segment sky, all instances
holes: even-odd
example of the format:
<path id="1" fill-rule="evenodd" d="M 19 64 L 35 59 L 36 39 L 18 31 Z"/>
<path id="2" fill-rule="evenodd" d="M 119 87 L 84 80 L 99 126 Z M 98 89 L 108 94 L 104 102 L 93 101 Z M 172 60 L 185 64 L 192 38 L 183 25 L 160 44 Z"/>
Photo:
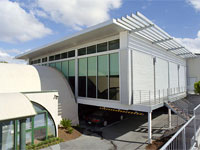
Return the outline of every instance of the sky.
<path id="1" fill-rule="evenodd" d="M 86 28 L 113 18 L 119 18 L 139 11 L 156 24 L 178 40 L 182 44 L 195 53 L 200 53 L 200 0 L 0 0 L 0 61 L 6 61 L 10 63 L 24 63 L 24 61 L 14 59 L 15 56 L 44 45 L 71 35 Z"/>

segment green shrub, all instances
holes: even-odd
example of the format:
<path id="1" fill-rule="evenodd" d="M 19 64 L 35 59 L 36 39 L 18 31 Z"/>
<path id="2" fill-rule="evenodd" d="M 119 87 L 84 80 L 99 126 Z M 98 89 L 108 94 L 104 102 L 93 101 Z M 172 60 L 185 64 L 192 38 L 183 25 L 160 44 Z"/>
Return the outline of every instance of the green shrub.
<path id="1" fill-rule="evenodd" d="M 68 119 L 62 119 L 60 123 L 61 124 L 63 128 L 67 129 L 72 126 L 72 121 Z"/>
<path id="2" fill-rule="evenodd" d="M 194 84 L 194 92 L 200 94 L 200 81 L 196 82 Z"/>
<path id="3" fill-rule="evenodd" d="M 73 131 L 73 128 L 71 127 L 70 126 L 67 130 L 67 131 L 70 135 Z"/>

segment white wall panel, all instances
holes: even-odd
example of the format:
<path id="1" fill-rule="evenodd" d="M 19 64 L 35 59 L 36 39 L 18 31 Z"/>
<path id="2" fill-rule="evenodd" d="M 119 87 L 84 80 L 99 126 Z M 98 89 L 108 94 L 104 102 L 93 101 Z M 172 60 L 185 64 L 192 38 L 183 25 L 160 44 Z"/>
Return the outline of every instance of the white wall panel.
<path id="1" fill-rule="evenodd" d="M 155 76 L 156 82 L 155 80 L 156 86 L 156 93 L 158 99 L 159 95 L 161 96 L 159 97 L 167 96 L 168 82 L 168 62 L 162 59 L 158 58 L 156 58 L 155 69 Z"/>
<path id="2" fill-rule="evenodd" d="M 186 82 L 186 78 L 185 71 L 185 67 L 184 66 L 180 66 L 179 73 L 179 83 L 180 89 L 185 88 L 186 84 L 185 86 Z"/>
<path id="3" fill-rule="evenodd" d="M 138 103 L 142 102 L 149 101 L 149 91 L 153 91 L 154 89 L 154 79 L 153 62 L 153 58 L 152 56 L 141 52 L 135 51 L 134 50 L 132 54 L 133 62 L 133 91 L 134 95 L 133 100 L 135 104 Z"/>
<path id="4" fill-rule="evenodd" d="M 176 92 L 178 91 L 174 88 L 178 88 L 178 65 L 174 63 L 169 62 L 171 63 L 169 63 L 169 68 L 170 82 L 170 89 L 172 94 Z"/>

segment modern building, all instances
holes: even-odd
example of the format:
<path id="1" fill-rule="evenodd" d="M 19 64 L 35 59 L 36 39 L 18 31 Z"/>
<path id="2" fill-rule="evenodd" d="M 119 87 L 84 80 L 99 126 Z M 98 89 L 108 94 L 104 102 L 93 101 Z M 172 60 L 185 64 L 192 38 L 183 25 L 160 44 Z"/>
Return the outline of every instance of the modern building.
<path id="1" fill-rule="evenodd" d="M 114 108 L 119 109 L 147 112 L 148 114 L 149 128 L 149 143 L 151 140 L 151 117 L 153 110 L 154 110 L 163 106 L 165 101 L 171 101 L 180 99 L 186 96 L 186 58 L 195 57 L 195 55 L 180 44 L 172 37 L 140 13 L 133 14 L 119 19 L 115 19 L 90 27 L 71 36 L 27 52 L 16 57 L 18 59 L 23 59 L 28 61 L 30 65 L 39 66 L 50 66 L 48 67 L 41 67 L 41 70 L 51 67 L 56 69 L 63 74 L 69 83 L 76 99 L 76 103 L 81 104 Z"/>

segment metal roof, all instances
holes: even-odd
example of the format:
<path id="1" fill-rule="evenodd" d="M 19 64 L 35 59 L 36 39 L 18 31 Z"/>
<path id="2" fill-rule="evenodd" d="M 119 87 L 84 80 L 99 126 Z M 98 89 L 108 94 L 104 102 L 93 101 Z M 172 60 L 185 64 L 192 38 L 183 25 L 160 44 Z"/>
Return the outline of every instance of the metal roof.
<path id="1" fill-rule="evenodd" d="M 28 98 L 21 93 L 0 93 L 0 121 L 9 120 L 15 119 L 24 118 L 36 115 L 35 109 L 34 108 L 32 104 Z"/>
<path id="2" fill-rule="evenodd" d="M 136 16 L 135 14 L 128 15 L 125 17 L 120 18 L 122 19 L 116 19 L 116 22 L 121 25 L 126 27 L 129 30 L 146 39 L 151 42 L 151 43 L 159 46 L 173 53 L 178 56 L 182 57 L 183 58 L 195 57 L 196 55 L 194 54 L 185 47 L 178 43 L 175 38 L 172 37 L 167 33 L 159 27 L 152 22 L 142 14 L 140 12 L 136 12 Z"/>
<path id="3" fill-rule="evenodd" d="M 54 42 L 33 50 L 27 52 L 17 56 L 16 58 L 19 59 L 26 59 L 36 57 L 42 55 L 46 53 L 54 52 L 56 50 L 60 50 L 63 48 L 70 48 L 82 43 L 87 42 L 91 40 L 95 40 L 95 38 L 104 38 L 105 36 L 114 35 L 121 31 L 127 30 L 133 32 L 142 37 L 148 40 L 154 44 L 159 46 L 183 58 L 195 57 L 195 54 L 194 54 L 175 40 L 175 39 L 152 22 L 143 15 L 141 13 L 137 12 L 135 16 L 135 14 L 131 14 L 130 16 L 123 17 L 120 19 L 113 19 L 109 21 L 102 23 L 96 25 L 83 30 L 75 34 L 58 41 Z"/>

